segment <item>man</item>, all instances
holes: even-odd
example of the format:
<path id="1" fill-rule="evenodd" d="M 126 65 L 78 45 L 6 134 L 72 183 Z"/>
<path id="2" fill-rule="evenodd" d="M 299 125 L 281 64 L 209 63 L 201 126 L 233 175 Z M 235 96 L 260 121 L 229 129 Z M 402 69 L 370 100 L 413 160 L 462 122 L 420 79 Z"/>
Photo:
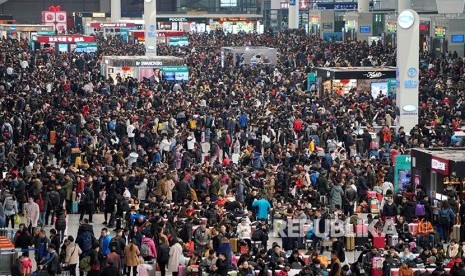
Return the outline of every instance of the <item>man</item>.
<path id="1" fill-rule="evenodd" d="M 74 237 L 72 236 L 68 236 L 68 237 L 65 241 L 66 248 L 65 251 L 65 258 L 64 262 L 68 267 L 69 271 L 71 272 L 70 275 L 76 275 L 76 268 L 79 261 L 79 256 L 82 252 L 78 244 L 74 242 Z"/>
<path id="2" fill-rule="evenodd" d="M 93 226 L 89 224 L 87 219 L 84 219 L 80 226 L 79 225 L 76 241 L 80 247 L 82 251 L 81 258 L 82 258 L 89 255 L 91 250 L 92 250 L 95 240 L 95 234 L 94 236 Z"/>
<path id="3" fill-rule="evenodd" d="M 33 244 L 36 251 L 35 255 L 36 261 L 36 263 L 40 263 L 45 260 L 45 259 L 47 255 L 47 248 L 50 248 L 51 244 L 50 240 L 48 239 L 46 235 L 45 230 L 41 229 L 43 230 L 40 230 Z"/>
<path id="4" fill-rule="evenodd" d="M 108 232 L 107 228 L 103 228 L 101 232 L 101 235 L 99 239 L 100 250 L 103 256 L 107 257 L 110 253 L 110 246 L 111 238 Z"/>
<path id="5" fill-rule="evenodd" d="M 210 243 L 211 237 L 210 232 L 206 227 L 206 223 L 202 222 L 200 226 L 196 230 L 194 234 L 194 243 L 197 251 L 198 250 L 202 256 L 204 252 L 208 247 Z"/>
<path id="6" fill-rule="evenodd" d="M 213 274 L 222 276 L 226 276 L 228 275 L 229 265 L 226 258 L 227 258 L 225 254 L 223 253 L 221 253 L 218 257 L 218 258 L 215 265 L 213 266 L 212 267 Z"/>
<path id="7" fill-rule="evenodd" d="M 268 220 L 268 214 L 271 208 L 271 206 L 270 204 L 265 198 L 261 197 L 260 199 L 256 200 L 252 203 L 252 207 L 255 208 L 257 208 L 257 220 L 261 220 L 267 222 Z"/>
<path id="8" fill-rule="evenodd" d="M 94 192 L 92 188 L 92 182 L 88 182 L 86 186 L 81 194 L 81 199 L 79 202 L 80 215 L 80 219 L 78 220 L 82 221 L 86 212 L 89 216 L 89 222 L 92 223 L 92 219 L 95 206 L 95 196 Z"/>
<path id="9" fill-rule="evenodd" d="M 337 256 L 338 253 L 334 250 L 332 251 L 331 252 L 331 260 L 329 276 L 337 276 L 341 275 L 341 269 L 342 271 L 341 262 Z"/>
<path id="10" fill-rule="evenodd" d="M 116 248 L 115 247 L 111 247 L 110 250 L 110 254 L 109 254 L 106 259 L 108 264 L 110 261 L 114 267 L 119 271 L 121 271 L 121 256 L 116 252 Z"/>
<path id="11" fill-rule="evenodd" d="M 112 259 L 107 259 L 106 264 L 107 265 L 105 269 L 104 269 L 100 275 L 103 276 L 122 276 L 122 275 L 121 271 L 117 268 L 116 267 Z"/>
<path id="12" fill-rule="evenodd" d="M 220 244 L 217 250 L 217 255 L 222 254 L 226 255 L 226 259 L 227 259 L 229 265 L 231 265 L 231 261 L 233 253 L 233 248 L 229 240 L 226 236 L 223 236 L 221 240 L 221 246 Z"/>
<path id="13" fill-rule="evenodd" d="M 161 69 L 157 68 L 153 68 L 153 75 L 149 77 L 150 84 L 152 85 L 156 83 L 159 84 L 162 78 L 162 73 Z"/>
<path id="14" fill-rule="evenodd" d="M 46 268 L 48 275 L 53 276 L 57 275 L 58 268 L 60 264 L 59 258 L 55 250 L 55 246 L 51 244 L 48 248 L 48 252 L 50 253 L 50 257 L 43 265 L 39 265 L 39 270 Z"/>
<path id="15" fill-rule="evenodd" d="M 67 213 L 71 213 L 72 211 L 72 194 L 74 185 L 72 180 L 69 174 L 66 174 L 65 178 L 65 182 L 62 188 L 65 192 L 66 208 Z"/>

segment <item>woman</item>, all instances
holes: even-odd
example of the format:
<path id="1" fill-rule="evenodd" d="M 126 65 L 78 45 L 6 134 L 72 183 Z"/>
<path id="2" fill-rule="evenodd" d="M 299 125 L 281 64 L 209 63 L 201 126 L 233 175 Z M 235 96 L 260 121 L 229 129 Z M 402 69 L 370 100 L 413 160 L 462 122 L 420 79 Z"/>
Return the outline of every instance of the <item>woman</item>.
<path id="1" fill-rule="evenodd" d="M 70 271 L 70 276 L 75 276 L 76 274 L 76 267 L 79 261 L 79 256 L 82 252 L 82 251 L 79 246 L 75 241 L 73 236 L 67 236 L 69 237 L 65 240 L 64 245 L 66 246 L 64 263 L 67 271 Z"/>
<path id="2" fill-rule="evenodd" d="M 187 272 L 191 274 L 194 274 L 194 271 L 197 275 L 201 275 L 203 274 L 199 272 L 200 264 L 202 260 L 202 259 L 199 252 L 194 252 L 192 256 L 189 260 L 186 267 Z"/>
<path id="3" fill-rule="evenodd" d="M 168 271 L 172 272 L 173 276 L 177 276 L 178 274 L 178 268 L 180 264 L 184 264 L 183 262 L 184 258 L 182 250 L 182 244 L 181 246 L 179 239 L 170 249 L 169 253 L 168 270 Z"/>
<path id="4" fill-rule="evenodd" d="M 18 212 L 17 202 L 15 197 L 13 195 L 9 194 L 8 194 L 5 199 L 3 205 L 3 210 L 5 217 L 5 227 L 7 227 L 8 229 L 9 221 L 11 221 L 11 228 L 15 228 L 14 223 L 14 217 Z"/>
<path id="5" fill-rule="evenodd" d="M 89 257 L 90 255 L 90 267 L 91 267 L 89 272 L 87 272 L 87 276 L 100 276 L 101 270 L 101 265 L 104 260 L 103 256 L 100 251 L 100 247 L 98 243 L 96 243 L 93 247 L 93 248 L 90 252 Z"/>
<path id="6" fill-rule="evenodd" d="M 135 241 L 135 245 L 140 249 L 142 242 L 142 238 L 143 236 L 141 232 L 140 234 L 139 228 L 138 226 L 134 226 L 133 229 L 130 234 L 129 239 L 132 240 L 134 239 Z"/>
<path id="7" fill-rule="evenodd" d="M 441 208 L 439 212 L 439 222 L 440 236 L 442 240 L 443 241 L 448 242 L 450 235 L 451 226 L 455 224 L 455 214 L 450 207 L 449 203 L 447 201 L 443 201 L 442 204 Z"/>
<path id="8" fill-rule="evenodd" d="M 446 254 L 446 258 L 449 259 L 461 258 L 463 253 L 462 249 L 458 243 L 453 239 L 452 240 L 451 238 L 450 243 L 447 248 Z"/>
<path id="9" fill-rule="evenodd" d="M 166 265 L 167 265 L 170 258 L 170 248 L 167 241 L 166 237 L 161 237 L 160 239 L 161 243 L 159 246 L 159 248 L 157 256 L 157 261 L 160 268 L 161 276 L 165 276 L 166 274 Z"/>
<path id="10" fill-rule="evenodd" d="M 21 223 L 19 226 L 19 230 L 16 233 L 14 237 L 14 240 L 15 248 L 28 249 L 31 244 L 31 236 L 25 224 Z"/>
<path id="11" fill-rule="evenodd" d="M 130 242 L 126 246 L 124 250 L 124 262 L 126 266 L 125 273 L 125 274 L 129 276 L 132 268 L 133 274 L 135 276 L 137 275 L 137 267 L 139 263 L 138 258 L 140 254 L 140 252 L 138 246 L 136 245 L 137 241 L 136 239 L 131 239 Z"/>
<path id="12" fill-rule="evenodd" d="M 168 175 L 167 178 L 166 182 L 165 180 L 166 194 L 166 201 L 167 199 L 170 203 L 173 199 L 173 194 L 172 192 L 175 186 L 175 184 L 171 175 Z"/>
<path id="13" fill-rule="evenodd" d="M 64 238 L 64 234 L 66 229 L 67 224 L 66 219 L 66 210 L 62 207 L 64 206 L 59 206 L 57 210 L 56 211 L 56 215 L 55 228 L 58 232 L 60 238 L 60 242 L 62 242 Z"/>
<path id="14" fill-rule="evenodd" d="M 151 233 L 149 233 L 145 236 L 143 236 L 141 246 L 141 252 L 142 250 L 142 245 L 147 244 L 149 249 L 149 253 L 147 257 L 143 255 L 145 261 L 152 261 L 152 260 L 157 258 L 157 252 L 156 247 L 154 242 L 153 237 Z"/>
<path id="15" fill-rule="evenodd" d="M 36 228 L 38 226 L 38 222 L 40 217 L 40 210 L 39 205 L 35 202 L 33 197 L 29 197 L 28 202 L 25 207 L 26 217 L 26 224 L 32 232 L 32 228 Z"/>

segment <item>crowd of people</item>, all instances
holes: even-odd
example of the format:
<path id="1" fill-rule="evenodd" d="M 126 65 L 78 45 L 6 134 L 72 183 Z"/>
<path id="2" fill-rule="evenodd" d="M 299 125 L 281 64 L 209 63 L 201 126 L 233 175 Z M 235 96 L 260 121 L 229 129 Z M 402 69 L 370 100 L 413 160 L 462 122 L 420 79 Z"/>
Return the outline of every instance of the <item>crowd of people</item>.
<path id="1" fill-rule="evenodd" d="M 412 275 L 415 267 L 434 267 L 433 275 L 443 275 L 445 266 L 451 268 L 450 275 L 465 275 L 461 242 L 465 242 L 462 226 L 458 240 L 449 237 L 455 231 L 456 219 L 465 220 L 465 210 L 453 186 L 448 189 L 448 199 L 437 206 L 425 192 L 425 184 L 411 185 L 401 192 L 394 190 L 393 156 L 408 153 L 412 147 L 460 147 L 465 143 L 453 134 L 465 126 L 464 61 L 452 53 L 436 57 L 424 52 L 421 56 L 419 123 L 412 131 L 393 127 L 397 113 L 394 95 L 382 95 L 374 100 L 369 91 L 353 90 L 344 95 L 331 91 L 307 91 L 307 74 L 315 66 L 395 66 L 396 51 L 379 43 L 353 42 L 335 43 L 298 31 L 276 33 L 226 34 L 222 32 L 189 35 L 189 46 L 177 47 L 158 45 L 158 54 L 182 57 L 189 68 L 189 81 L 180 82 L 156 81 L 119 75 L 114 78 L 100 75 L 101 57 L 107 55 L 144 55 L 144 46 L 124 41 L 117 37 L 97 37 L 99 52 L 80 54 L 31 50 L 29 43 L 9 38 L 0 41 L 0 152 L 1 192 L 0 225 L 18 229 L 13 238 L 14 246 L 26 250 L 12 267 L 13 276 L 33 272 L 28 249 L 33 248 L 37 267 L 55 276 L 65 269 L 74 276 L 77 269 L 83 275 L 148 275 L 144 263 L 155 263 L 163 276 L 167 271 L 179 276 L 207 274 L 225 276 L 232 271 L 242 276 L 275 274 L 286 276 L 295 268 L 299 275 L 355 275 L 388 271 L 382 269 L 399 267 L 400 275 Z M 344 238 L 318 237 L 315 232 L 329 233 L 322 220 L 334 218 L 346 218 L 365 224 L 360 212 L 369 212 L 368 222 L 375 218 L 394 219 L 398 233 L 380 245 L 373 238 L 355 238 L 355 249 Z M 248 46 L 271 46 L 278 50 L 278 65 L 238 65 L 234 56 L 227 56 L 221 67 L 221 46 Z M 322 219 L 300 238 L 270 237 L 277 219 Z M 78 232 L 65 234 L 69 214 L 80 212 L 81 223 Z M 93 229 L 93 215 L 96 211 L 104 214 L 106 226 L 98 236 Z M 384 196 L 378 212 L 372 210 L 372 190 Z M 354 263 L 346 259 L 346 250 L 353 250 L 360 256 Z M 417 234 L 408 229 L 410 222 L 419 225 Z M 373 138 L 374 125 L 384 126 Z M 330 246 L 330 261 L 322 255 Z M 301 257 L 307 249 L 310 258 Z"/>

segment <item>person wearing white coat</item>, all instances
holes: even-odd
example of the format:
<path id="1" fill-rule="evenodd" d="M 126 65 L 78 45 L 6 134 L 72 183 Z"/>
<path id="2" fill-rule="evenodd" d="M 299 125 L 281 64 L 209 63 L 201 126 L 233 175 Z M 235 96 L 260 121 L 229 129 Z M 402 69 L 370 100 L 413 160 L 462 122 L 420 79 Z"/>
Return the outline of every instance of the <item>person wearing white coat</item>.
<path id="1" fill-rule="evenodd" d="M 145 201 L 146 199 L 147 184 L 148 182 L 147 178 L 144 178 L 140 184 L 139 185 L 135 185 L 135 189 L 137 190 L 138 198 L 141 201 Z"/>
<path id="2" fill-rule="evenodd" d="M 185 265 L 185 262 L 182 250 L 182 247 L 178 240 L 173 246 L 172 245 L 169 252 L 168 271 L 174 274 L 173 275 L 173 276 L 177 276 L 178 272 L 178 268 L 180 264 Z"/>

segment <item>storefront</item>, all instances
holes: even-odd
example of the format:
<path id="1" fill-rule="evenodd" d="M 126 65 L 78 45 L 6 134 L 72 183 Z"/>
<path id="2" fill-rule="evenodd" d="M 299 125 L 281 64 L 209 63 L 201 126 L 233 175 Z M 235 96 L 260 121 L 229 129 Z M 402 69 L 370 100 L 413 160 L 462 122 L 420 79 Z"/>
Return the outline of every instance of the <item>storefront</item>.
<path id="1" fill-rule="evenodd" d="M 54 26 L 44 25 L 22 25 L 24 24 L 16 25 L 5 25 L 1 24 L 0 27 L 0 37 L 7 37 L 16 39 L 21 40 L 32 40 L 40 33 L 55 34 Z"/>
<path id="2" fill-rule="evenodd" d="M 83 52 L 84 47 L 86 52 L 93 51 L 94 47 L 96 49 L 95 38 L 94 36 L 74 35 L 53 35 L 51 36 L 37 36 L 37 38 L 32 45 L 33 49 L 49 49 L 58 52 L 72 52 L 77 48 L 79 44 L 83 44 L 79 48 L 81 49 L 77 51 Z"/>
<path id="3" fill-rule="evenodd" d="M 169 31 L 157 30 L 156 33 L 157 39 L 157 43 L 169 43 L 172 38 L 179 38 L 186 37 L 186 33 L 182 31 Z M 144 43 L 145 41 L 145 31 L 141 30 L 132 30 L 128 31 L 128 40 L 135 43 Z"/>
<path id="4" fill-rule="evenodd" d="M 131 77 L 135 78 L 142 82 L 143 80 L 154 81 L 187 81 L 189 77 L 188 67 L 184 63 L 182 58 L 167 56 L 157 56 L 153 57 L 149 56 L 105 56 L 102 58 L 101 69 L 101 74 L 106 77 L 110 76 L 115 80 L 117 75 L 121 76 L 122 78 Z"/>
<path id="5" fill-rule="evenodd" d="M 461 197 L 464 195 L 465 189 L 465 148 L 437 148 L 433 149 L 412 149 L 411 155 L 412 175 L 414 183 L 419 183 L 423 185 L 427 192 L 427 194 L 432 194 L 432 196 L 439 200 L 444 199 L 447 186 L 450 189 L 455 189 Z"/>
<path id="6" fill-rule="evenodd" d="M 127 41 L 128 37 L 128 31 L 130 30 L 137 29 L 136 23 L 131 22 L 91 22 L 86 24 L 85 30 L 85 34 L 100 34 L 105 37 L 110 36 L 120 35 L 123 39 L 123 40 Z"/>
<path id="7" fill-rule="evenodd" d="M 318 94 L 322 95 L 326 93 L 336 93 L 340 95 L 346 94 L 355 89 L 358 89 L 364 91 L 370 91 L 373 98 L 377 98 L 380 94 L 385 95 L 394 95 L 396 86 L 396 69 L 393 67 L 328 67 L 324 68 L 315 68 L 317 79 L 317 86 Z"/>

